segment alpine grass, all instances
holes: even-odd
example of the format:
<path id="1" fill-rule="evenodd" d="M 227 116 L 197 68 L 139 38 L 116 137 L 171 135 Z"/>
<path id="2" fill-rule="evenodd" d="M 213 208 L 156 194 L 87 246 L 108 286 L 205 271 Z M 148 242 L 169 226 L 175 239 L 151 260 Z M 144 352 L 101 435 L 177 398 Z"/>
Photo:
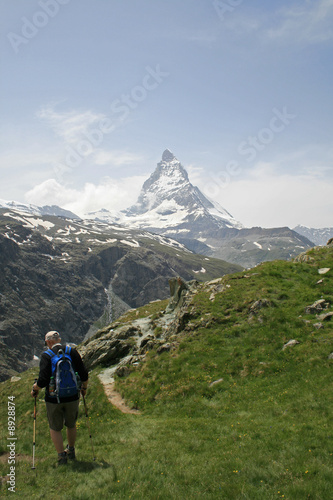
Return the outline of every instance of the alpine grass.
<path id="1" fill-rule="evenodd" d="M 8 489 L 8 396 L 15 396 L 16 453 L 15 462 L 15 492 L 18 497 L 80 499 L 110 498 L 121 499 L 287 499 L 291 500 L 304 499 L 326 500 L 332 497 L 333 472 L 332 391 L 332 373 L 333 331 L 332 322 L 305 312 L 305 308 L 320 299 L 325 299 L 325 313 L 332 311 L 333 295 L 333 248 L 325 247 L 307 251 L 308 262 L 272 261 L 243 272 L 221 278 L 223 289 L 212 297 L 207 284 L 202 284 L 188 306 L 188 322 L 172 341 L 174 348 L 159 355 L 154 349 L 146 354 L 145 360 L 127 375 L 116 380 L 116 387 L 130 405 L 141 410 L 141 415 L 123 414 L 109 403 L 97 375 L 98 369 L 91 372 L 89 388 L 86 399 L 96 459 L 94 463 L 84 408 L 80 405 L 76 450 L 77 460 L 62 467 L 56 467 L 56 454 L 49 436 L 45 407 L 41 393 L 38 402 L 36 450 L 36 470 L 31 470 L 32 458 L 33 400 L 29 393 L 37 371 L 32 370 L 22 373 L 19 382 L 6 381 L 1 384 L 1 498 L 13 494 Z M 153 303 L 140 309 L 139 315 L 158 314 L 166 303 Z M 331 271 L 320 276 L 318 269 L 331 267 Z M 294 346 L 283 347 L 291 340 L 297 340 Z"/>

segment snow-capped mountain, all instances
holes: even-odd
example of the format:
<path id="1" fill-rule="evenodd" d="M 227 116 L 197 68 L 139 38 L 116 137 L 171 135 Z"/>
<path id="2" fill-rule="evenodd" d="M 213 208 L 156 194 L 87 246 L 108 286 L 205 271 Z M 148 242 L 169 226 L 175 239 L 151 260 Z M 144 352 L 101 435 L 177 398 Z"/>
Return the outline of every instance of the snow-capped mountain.
<path id="1" fill-rule="evenodd" d="M 285 227 L 266 229 L 258 227 L 252 228 L 245 228 L 226 210 L 217 203 L 208 199 L 199 189 L 191 184 L 187 172 L 172 152 L 166 149 L 155 170 L 144 183 L 137 201 L 134 205 L 120 212 L 106 210 L 102 208 L 98 211 L 87 213 L 83 220 L 93 219 L 107 225 L 117 225 L 118 230 L 127 231 L 133 230 L 146 231 L 175 240 L 193 252 L 210 257 L 215 257 L 247 267 L 252 267 L 263 261 L 278 259 L 290 259 L 313 245 L 313 238 Z M 54 215 L 74 219 L 80 219 L 76 215 L 55 206 L 37 207 L 33 205 L 18 204 L 14 202 L 4 202 L 0 201 L 0 207 L 10 208 L 38 215 Z"/>
<path id="2" fill-rule="evenodd" d="M 128 209 L 118 213 L 102 210 L 89 216 L 108 223 L 118 223 L 124 227 L 145 230 L 174 239 L 183 244 L 193 252 L 216 257 L 248 267 L 252 267 L 265 260 L 282 259 L 289 259 L 313 245 L 308 239 L 286 227 L 269 229 L 255 228 L 243 228 L 240 222 L 236 221 L 229 212 L 216 203 L 208 199 L 197 187 L 193 186 L 189 180 L 187 172 L 172 152 L 166 149 L 163 154 L 161 160 L 154 171 L 142 186 L 141 192 L 136 203 Z"/>
<path id="3" fill-rule="evenodd" d="M 62 208 L 56 205 L 48 206 L 50 205 L 40 207 L 36 205 L 30 204 L 26 204 L 14 201 L 8 201 L 0 199 L 0 208 L 6 208 L 14 210 L 28 214 L 40 216 L 46 215 L 50 215 L 62 217 L 67 217 L 73 219 L 80 219 L 77 215 L 70 211 Z"/>
<path id="4" fill-rule="evenodd" d="M 209 200 L 197 187 L 193 186 L 189 180 L 187 172 L 173 153 L 166 149 L 162 155 L 162 159 L 157 165 L 156 169 L 144 183 L 136 204 L 123 212 L 122 222 L 137 227 L 149 229 L 155 232 L 162 232 L 183 233 L 195 231 L 197 238 L 202 231 L 224 228 L 242 228 L 241 224 L 237 221 L 223 208 L 215 202 Z"/>
<path id="5" fill-rule="evenodd" d="M 306 237 L 317 245 L 322 246 L 326 245 L 329 239 L 333 237 L 333 227 L 323 228 L 311 228 L 301 225 L 297 225 L 293 230 L 302 235 Z"/>

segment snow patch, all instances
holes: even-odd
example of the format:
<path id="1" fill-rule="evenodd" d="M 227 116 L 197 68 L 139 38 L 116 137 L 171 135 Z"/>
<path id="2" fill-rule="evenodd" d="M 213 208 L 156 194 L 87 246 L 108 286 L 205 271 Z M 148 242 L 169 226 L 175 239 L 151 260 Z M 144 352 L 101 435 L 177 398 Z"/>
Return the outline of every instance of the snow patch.
<path id="1" fill-rule="evenodd" d="M 129 241 L 130 240 L 120 240 L 120 242 L 135 248 L 140 247 L 140 245 L 137 241 L 133 240 Z"/>
<path id="2" fill-rule="evenodd" d="M 195 274 L 200 273 L 206 273 L 206 269 L 202 267 L 201 269 L 196 271 L 194 270 L 192 270 Z"/>

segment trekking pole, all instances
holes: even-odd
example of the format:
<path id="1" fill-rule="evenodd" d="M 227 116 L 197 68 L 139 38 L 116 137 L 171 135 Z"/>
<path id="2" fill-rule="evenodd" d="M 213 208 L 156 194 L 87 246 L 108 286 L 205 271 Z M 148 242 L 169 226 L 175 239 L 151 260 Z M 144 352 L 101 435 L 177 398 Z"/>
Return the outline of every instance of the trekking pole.
<path id="1" fill-rule="evenodd" d="M 35 454 L 36 436 L 36 424 L 37 406 L 36 401 L 38 392 L 34 391 L 33 391 L 35 395 L 34 398 L 34 414 L 33 433 L 33 458 L 32 469 L 36 469 L 35 464 Z M 35 383 L 37 383 L 37 379 L 35 379 Z"/>
<path id="2" fill-rule="evenodd" d="M 87 419 L 88 428 L 89 430 L 89 434 L 91 442 L 93 457 L 94 462 L 96 459 L 94 451 L 93 443 L 92 438 L 90 424 L 87 409 L 85 398 L 86 397 L 82 394 L 85 410 L 85 415 Z"/>

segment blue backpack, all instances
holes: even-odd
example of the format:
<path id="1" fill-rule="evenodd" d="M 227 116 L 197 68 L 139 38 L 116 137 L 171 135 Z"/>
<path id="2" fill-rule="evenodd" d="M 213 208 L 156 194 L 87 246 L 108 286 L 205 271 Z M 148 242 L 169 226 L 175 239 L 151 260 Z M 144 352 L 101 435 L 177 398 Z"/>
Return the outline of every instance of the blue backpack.
<path id="1" fill-rule="evenodd" d="M 65 352 L 60 348 L 56 355 L 50 348 L 45 352 L 51 357 L 52 375 L 54 377 L 55 385 L 55 391 L 49 391 L 49 396 L 58 398 L 57 399 L 59 403 L 61 398 L 66 398 L 77 395 L 79 391 L 77 378 L 72 365 L 72 360 L 70 355 L 71 351 L 71 347 L 66 345 Z"/>

